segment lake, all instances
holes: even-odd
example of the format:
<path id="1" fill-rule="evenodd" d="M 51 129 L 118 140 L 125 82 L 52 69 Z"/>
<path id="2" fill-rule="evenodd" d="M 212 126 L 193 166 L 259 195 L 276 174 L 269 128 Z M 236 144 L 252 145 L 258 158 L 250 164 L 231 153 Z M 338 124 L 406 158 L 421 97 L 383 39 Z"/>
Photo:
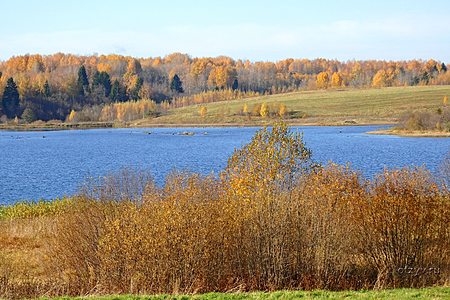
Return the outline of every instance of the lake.
<path id="1" fill-rule="evenodd" d="M 158 184 L 163 184 L 165 176 L 174 169 L 185 170 L 207 174 L 220 172 L 235 149 L 247 143 L 258 128 L 244 128 L 240 127 L 226 128 L 149 128 L 105 129 L 27 132 L 0 131 L 0 204 L 7 204 L 22 200 L 50 199 L 61 196 L 74 194 L 87 177 L 98 177 L 125 168 L 133 168 L 143 170 L 150 170 Z M 369 178 L 386 167 L 398 167 L 414 165 L 425 166 L 435 172 L 450 149 L 450 138 L 421 138 L 380 135 L 369 135 L 365 133 L 387 126 L 336 126 L 330 127 L 309 126 L 291 128 L 303 132 L 306 145 L 313 151 L 313 159 L 320 162 L 331 161 L 342 164 L 349 163 Z M 184 131 L 195 132 L 192 136 L 179 135 Z"/>

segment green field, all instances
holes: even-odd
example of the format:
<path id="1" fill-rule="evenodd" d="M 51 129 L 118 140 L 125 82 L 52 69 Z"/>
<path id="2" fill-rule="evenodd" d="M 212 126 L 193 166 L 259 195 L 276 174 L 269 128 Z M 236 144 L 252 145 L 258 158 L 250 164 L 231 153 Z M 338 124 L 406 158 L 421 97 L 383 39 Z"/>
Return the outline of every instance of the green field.
<path id="1" fill-rule="evenodd" d="M 275 107 L 280 104 L 285 104 L 289 113 L 286 118 L 289 123 L 316 124 L 338 124 L 347 121 L 353 121 L 360 124 L 395 123 L 402 113 L 413 110 L 429 110 L 436 109 L 442 105 L 442 100 L 445 95 L 450 95 L 450 86 L 417 86 L 415 87 L 396 87 L 376 89 L 359 89 L 307 91 L 258 97 L 239 100 L 228 101 L 205 104 L 208 113 L 202 118 L 199 113 L 199 105 L 195 105 L 169 110 L 169 112 L 159 117 L 137 121 L 134 125 L 140 126 L 160 124 L 241 124 L 256 125 L 272 121 L 271 119 L 253 116 L 249 117 L 241 114 L 245 102 L 250 112 L 255 105 L 265 103 Z"/>
<path id="2" fill-rule="evenodd" d="M 169 295 L 147 296 L 138 296 L 130 295 L 112 296 L 76 298 L 56 298 L 59 299 L 97 299 L 110 300 L 115 299 L 119 300 L 132 299 L 150 299 L 159 300 L 172 299 L 187 300 L 191 299 L 204 300 L 227 300 L 250 299 L 318 299 L 316 300 L 325 299 L 400 299 L 450 299 L 450 288 L 440 287 L 435 288 L 415 289 L 399 289 L 375 291 L 342 291 L 338 292 L 322 291 L 280 291 L 268 293 L 269 292 L 239 293 L 211 293 L 196 295 Z"/>

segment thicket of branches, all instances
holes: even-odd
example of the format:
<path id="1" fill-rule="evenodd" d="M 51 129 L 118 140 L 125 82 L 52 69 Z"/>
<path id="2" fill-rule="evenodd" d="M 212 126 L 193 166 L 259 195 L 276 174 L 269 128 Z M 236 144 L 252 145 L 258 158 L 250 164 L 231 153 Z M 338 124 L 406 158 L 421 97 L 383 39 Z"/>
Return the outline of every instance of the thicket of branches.
<path id="1" fill-rule="evenodd" d="M 314 163 L 300 136 L 290 132 L 285 125 L 259 131 L 251 142 L 231 157 L 225 170 L 217 177 L 175 172 L 167 178 L 165 185 L 160 188 L 144 173 L 125 172 L 90 184 L 62 210 L 44 218 L 49 235 L 45 262 L 43 268 L 48 276 L 43 278 L 27 278 L 27 273 L 14 276 L 0 268 L 0 296 L 81 295 L 96 293 L 187 293 L 213 291 L 296 289 L 349 289 L 403 287 L 419 287 L 445 283 L 450 273 L 450 194 L 447 186 L 423 169 L 387 170 L 369 181 L 347 167 L 334 165 L 320 166 Z M 15 227 L 14 220 L 1 225 Z M 441 177 L 448 178 L 448 173 L 444 167 Z"/>

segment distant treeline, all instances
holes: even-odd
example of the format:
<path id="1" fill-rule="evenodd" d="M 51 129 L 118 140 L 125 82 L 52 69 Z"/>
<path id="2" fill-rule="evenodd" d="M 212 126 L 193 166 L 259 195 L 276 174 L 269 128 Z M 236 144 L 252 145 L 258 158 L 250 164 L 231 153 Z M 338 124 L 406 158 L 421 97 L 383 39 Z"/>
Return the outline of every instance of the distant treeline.
<path id="1" fill-rule="evenodd" d="M 319 89 L 349 87 L 375 87 L 450 84 L 450 74 L 445 63 L 436 60 L 384 61 L 374 60 L 341 62 L 336 60 L 318 59 L 287 59 L 274 62 L 252 62 L 248 60 L 235 60 L 226 56 L 193 58 L 186 54 L 174 53 L 162 58 L 136 58 L 118 55 L 84 56 L 58 53 L 53 55 L 26 55 L 13 57 L 6 61 L 0 63 L 0 94 L 2 102 L 0 113 L 8 118 L 21 117 L 27 108 L 27 120 L 65 119 L 72 109 L 78 111 L 87 106 L 102 105 L 107 103 L 141 99 L 151 99 L 158 103 L 175 99 L 179 99 L 173 106 L 187 105 L 191 103 L 211 102 L 215 99 L 223 100 L 227 95 L 233 99 L 258 94 L 272 94 L 307 89 Z M 237 91 L 241 94 L 225 92 L 221 90 Z"/>

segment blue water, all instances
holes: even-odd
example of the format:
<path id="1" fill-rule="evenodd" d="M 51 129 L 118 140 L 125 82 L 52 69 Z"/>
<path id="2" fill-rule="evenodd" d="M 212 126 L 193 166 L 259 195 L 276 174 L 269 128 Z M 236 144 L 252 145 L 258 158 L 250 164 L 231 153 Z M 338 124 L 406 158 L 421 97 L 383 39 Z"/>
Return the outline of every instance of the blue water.
<path id="1" fill-rule="evenodd" d="M 51 199 L 60 196 L 74 194 L 87 177 L 97 177 L 128 167 L 142 170 L 150 170 L 158 183 L 162 184 L 166 175 L 173 169 L 195 171 L 203 174 L 216 173 L 223 169 L 234 149 L 240 147 L 249 141 L 258 128 L 153 128 L 149 129 L 105 129 L 35 132 L 0 131 L 0 205 L 21 200 Z M 303 131 L 306 144 L 313 152 L 313 159 L 323 162 L 331 161 L 342 164 L 349 162 L 366 176 L 370 177 L 388 167 L 400 167 L 408 165 L 424 165 L 433 171 L 437 169 L 444 157 L 450 150 L 450 138 L 421 138 L 369 135 L 364 133 L 381 128 L 383 126 L 361 126 L 337 127 L 294 127 L 293 130 Z M 185 130 L 197 133 L 192 136 L 178 135 Z"/>

